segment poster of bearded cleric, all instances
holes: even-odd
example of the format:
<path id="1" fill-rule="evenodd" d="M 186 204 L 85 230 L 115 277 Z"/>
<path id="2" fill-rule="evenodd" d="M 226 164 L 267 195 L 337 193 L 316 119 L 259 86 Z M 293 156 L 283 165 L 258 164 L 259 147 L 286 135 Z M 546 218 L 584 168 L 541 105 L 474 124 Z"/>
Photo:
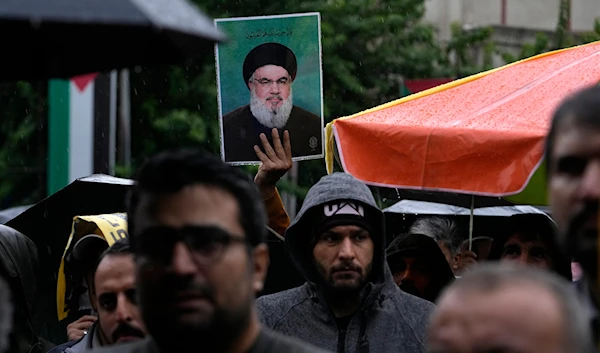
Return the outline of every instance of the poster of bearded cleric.
<path id="1" fill-rule="evenodd" d="M 215 49 L 219 98 L 219 113 L 221 132 L 221 154 L 224 161 L 233 164 L 256 164 L 260 162 L 254 149 L 255 144 L 264 151 L 259 135 L 263 132 L 273 146 L 272 129 L 277 128 L 282 142 L 284 130 L 289 131 L 293 161 L 323 158 L 323 112 L 320 13 L 271 16 L 219 19 L 215 20 L 216 27 L 228 35 L 229 41 L 223 44 L 218 44 Z"/>

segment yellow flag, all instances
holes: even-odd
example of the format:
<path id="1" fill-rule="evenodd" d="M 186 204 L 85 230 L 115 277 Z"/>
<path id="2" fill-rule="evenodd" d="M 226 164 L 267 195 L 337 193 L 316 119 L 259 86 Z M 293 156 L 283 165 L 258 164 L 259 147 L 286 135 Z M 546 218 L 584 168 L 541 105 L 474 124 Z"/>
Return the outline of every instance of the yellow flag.
<path id="1" fill-rule="evenodd" d="M 57 285 L 57 311 L 59 321 L 65 319 L 68 315 L 70 308 L 67 307 L 66 298 L 65 258 L 72 249 L 71 244 L 74 244 L 84 236 L 91 234 L 95 234 L 104 238 L 111 247 L 117 240 L 128 238 L 126 213 L 117 213 L 115 214 L 108 214 L 88 216 L 77 216 L 73 218 L 72 230 L 62 257 L 58 274 Z"/>

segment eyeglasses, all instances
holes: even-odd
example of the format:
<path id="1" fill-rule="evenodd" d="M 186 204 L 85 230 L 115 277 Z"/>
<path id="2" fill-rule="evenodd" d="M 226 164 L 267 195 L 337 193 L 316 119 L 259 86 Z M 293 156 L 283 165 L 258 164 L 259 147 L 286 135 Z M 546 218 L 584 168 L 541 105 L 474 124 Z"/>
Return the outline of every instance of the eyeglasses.
<path id="1" fill-rule="evenodd" d="M 199 264 L 204 265 L 211 264 L 218 260 L 225 250 L 233 243 L 241 243 L 249 245 L 247 238 L 234 236 L 219 227 L 205 227 L 187 226 L 179 229 L 163 226 L 156 226 L 148 229 L 138 236 L 135 242 L 138 253 L 146 257 L 154 263 L 162 265 L 170 265 L 173 259 L 173 250 L 177 242 L 181 242 L 187 246 L 194 258 Z"/>
<path id="2" fill-rule="evenodd" d="M 269 79 L 263 78 L 259 80 L 258 79 L 254 79 L 254 81 L 264 87 L 269 87 L 274 83 L 276 83 L 278 87 L 279 86 L 286 86 L 290 84 L 290 80 L 289 79 L 284 77 L 279 79 L 275 81 Z"/>

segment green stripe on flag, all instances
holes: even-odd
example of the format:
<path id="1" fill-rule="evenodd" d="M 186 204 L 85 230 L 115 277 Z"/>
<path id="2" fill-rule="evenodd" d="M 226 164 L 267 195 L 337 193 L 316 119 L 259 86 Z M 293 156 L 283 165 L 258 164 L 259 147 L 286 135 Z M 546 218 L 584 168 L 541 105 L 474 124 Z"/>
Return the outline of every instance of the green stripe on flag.
<path id="1" fill-rule="evenodd" d="M 47 169 L 48 173 L 48 182 L 47 186 L 49 196 L 68 185 L 69 180 L 69 118 L 70 114 L 69 109 L 70 103 L 69 99 L 70 87 L 70 81 L 66 80 L 49 80 L 49 116 L 48 165 Z"/>

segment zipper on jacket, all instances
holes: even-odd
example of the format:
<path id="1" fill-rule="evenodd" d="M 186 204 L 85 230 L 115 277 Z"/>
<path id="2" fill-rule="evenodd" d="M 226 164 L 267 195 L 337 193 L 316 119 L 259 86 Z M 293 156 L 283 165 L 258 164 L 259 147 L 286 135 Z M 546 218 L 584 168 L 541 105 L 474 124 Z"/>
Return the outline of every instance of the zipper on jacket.
<path id="1" fill-rule="evenodd" d="M 345 353 L 345 345 L 346 333 L 346 329 L 340 329 L 338 332 L 338 338 L 337 353 Z"/>

